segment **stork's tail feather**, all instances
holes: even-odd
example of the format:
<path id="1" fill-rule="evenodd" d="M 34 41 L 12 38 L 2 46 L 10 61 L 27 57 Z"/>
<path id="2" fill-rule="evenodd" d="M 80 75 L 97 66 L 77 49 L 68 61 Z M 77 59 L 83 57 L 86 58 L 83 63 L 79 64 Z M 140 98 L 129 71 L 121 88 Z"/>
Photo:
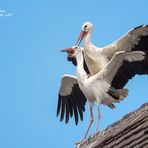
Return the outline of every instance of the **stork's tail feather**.
<path id="1" fill-rule="evenodd" d="M 128 93 L 128 89 L 118 89 L 118 91 L 120 94 L 120 99 L 118 100 L 122 100 L 127 97 Z"/>
<path id="2" fill-rule="evenodd" d="M 118 103 L 122 100 L 127 97 L 128 93 L 128 89 L 115 89 L 112 87 L 111 86 L 108 92 L 109 96 L 110 97 L 105 98 L 107 99 L 102 100 L 102 104 L 104 104 L 111 108 L 112 109 L 114 109 L 116 106 L 115 107 L 114 103 Z"/>

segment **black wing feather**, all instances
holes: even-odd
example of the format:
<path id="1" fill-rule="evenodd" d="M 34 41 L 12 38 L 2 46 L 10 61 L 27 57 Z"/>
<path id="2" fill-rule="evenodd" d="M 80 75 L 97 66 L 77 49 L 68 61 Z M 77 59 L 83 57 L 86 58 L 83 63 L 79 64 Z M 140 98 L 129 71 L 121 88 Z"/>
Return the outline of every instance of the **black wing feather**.
<path id="1" fill-rule="evenodd" d="M 57 112 L 57 116 L 58 116 L 60 112 L 61 104 L 62 99 L 61 98 L 59 93 L 58 97 L 58 101 Z"/>
<path id="2" fill-rule="evenodd" d="M 137 45 L 134 45 L 133 49 L 131 50 L 134 51 L 148 51 L 148 35 L 144 35 L 146 36 L 139 36 L 139 40 Z"/>
<path id="3" fill-rule="evenodd" d="M 69 120 L 69 116 L 70 110 L 69 105 L 70 107 L 69 103 L 69 100 L 66 100 L 66 119 L 65 123 L 67 124 Z"/>
<path id="4" fill-rule="evenodd" d="M 68 98 L 69 105 L 70 113 L 71 119 L 73 116 L 73 110 L 71 98 L 69 100 Z"/>
<path id="5" fill-rule="evenodd" d="M 60 121 L 63 121 L 64 117 L 65 114 L 65 123 L 68 123 L 69 121 L 69 117 L 73 117 L 73 114 L 75 119 L 75 124 L 77 125 L 79 120 L 79 116 L 80 116 L 80 119 L 83 120 L 83 113 L 85 110 L 86 98 L 83 93 L 80 89 L 78 85 L 79 84 L 74 84 L 74 86 L 73 86 L 71 94 L 64 96 L 60 95 L 60 92 L 59 94 L 57 110 L 57 117 L 60 113 Z M 79 114 L 78 113 L 79 111 Z"/>
<path id="6" fill-rule="evenodd" d="M 79 96 L 77 91 L 78 91 L 76 88 L 75 93 L 75 102 L 77 105 L 77 109 L 79 113 L 81 121 L 82 119 L 83 121 L 83 114 L 81 106 L 81 103 L 78 98 L 82 96 L 80 96 L 81 94 L 79 91 Z"/>
<path id="7" fill-rule="evenodd" d="M 66 101 L 65 103 L 66 98 L 64 98 L 62 99 L 62 103 L 61 114 L 60 121 L 63 121 L 65 112 L 65 107 L 66 103 L 65 105 Z"/>
<path id="8" fill-rule="evenodd" d="M 146 53 L 145 59 L 144 57 L 144 60 L 140 61 L 136 61 L 132 62 L 124 61 L 122 65 L 118 70 L 112 81 L 111 86 L 115 88 L 116 89 L 121 89 L 126 85 L 129 80 L 133 78 L 136 74 L 141 75 L 148 74 L 148 52 L 144 52 Z"/>
<path id="9" fill-rule="evenodd" d="M 72 102 L 74 113 L 75 123 L 77 126 L 78 122 L 78 116 L 77 107 L 76 100 L 73 96 L 72 94 L 70 95 Z"/>

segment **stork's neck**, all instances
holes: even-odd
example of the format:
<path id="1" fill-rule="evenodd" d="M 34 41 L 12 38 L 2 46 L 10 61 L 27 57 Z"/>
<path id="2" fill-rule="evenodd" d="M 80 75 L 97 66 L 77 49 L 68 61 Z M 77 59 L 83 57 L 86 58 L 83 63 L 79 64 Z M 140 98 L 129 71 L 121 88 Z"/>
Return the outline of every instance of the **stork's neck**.
<path id="1" fill-rule="evenodd" d="M 85 49 L 89 49 L 91 44 L 92 44 L 91 41 L 92 31 L 94 30 L 90 30 L 86 35 L 84 42 L 84 47 Z"/>
<path id="2" fill-rule="evenodd" d="M 77 75 L 78 79 L 84 81 L 87 77 L 87 75 L 84 69 L 83 65 L 84 61 L 82 52 L 80 53 L 76 56 L 77 64 Z"/>

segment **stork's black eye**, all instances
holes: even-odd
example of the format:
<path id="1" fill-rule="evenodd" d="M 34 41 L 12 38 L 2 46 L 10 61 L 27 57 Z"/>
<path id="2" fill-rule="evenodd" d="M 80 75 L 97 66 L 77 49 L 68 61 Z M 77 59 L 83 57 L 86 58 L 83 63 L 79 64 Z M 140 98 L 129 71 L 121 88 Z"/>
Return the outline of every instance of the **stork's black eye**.
<path id="1" fill-rule="evenodd" d="M 85 30 L 87 27 L 87 25 L 85 25 L 84 28 Z"/>

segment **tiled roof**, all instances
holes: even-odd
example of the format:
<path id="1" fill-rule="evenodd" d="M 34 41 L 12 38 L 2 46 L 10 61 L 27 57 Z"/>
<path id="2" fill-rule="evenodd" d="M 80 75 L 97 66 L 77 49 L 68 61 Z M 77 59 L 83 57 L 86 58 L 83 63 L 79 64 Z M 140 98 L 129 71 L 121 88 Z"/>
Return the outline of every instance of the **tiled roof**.
<path id="1" fill-rule="evenodd" d="M 99 133 L 96 134 L 98 135 L 93 135 L 86 141 L 76 146 L 76 148 L 148 148 L 148 102 L 144 104 L 140 107 L 140 108 L 126 115 L 120 120 L 107 127 L 105 130 Z"/>

